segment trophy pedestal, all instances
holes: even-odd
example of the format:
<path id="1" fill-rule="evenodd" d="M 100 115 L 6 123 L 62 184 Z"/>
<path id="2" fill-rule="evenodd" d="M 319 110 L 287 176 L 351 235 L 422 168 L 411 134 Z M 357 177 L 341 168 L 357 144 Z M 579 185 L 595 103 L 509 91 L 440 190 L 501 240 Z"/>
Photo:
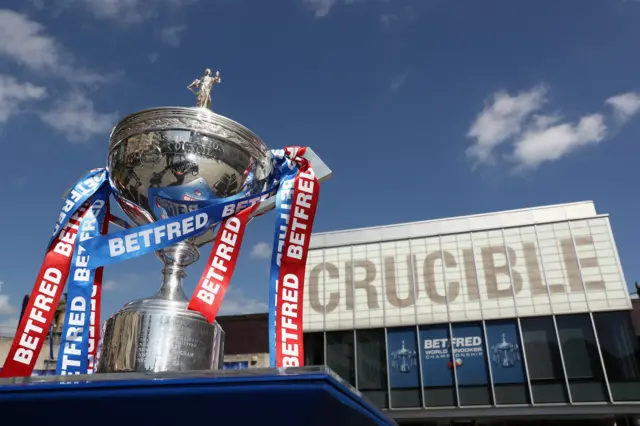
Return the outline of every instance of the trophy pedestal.
<path id="1" fill-rule="evenodd" d="M 187 302 L 158 299 L 144 299 L 130 303 L 108 320 L 105 327 L 102 350 L 98 361 L 96 373 L 140 372 L 175 372 L 201 370 L 214 370 L 222 368 L 224 333 L 218 323 L 209 324 L 202 314 L 187 309 Z"/>
<path id="2" fill-rule="evenodd" d="M 90 376 L 58 376 L 19 378 L 0 380 L 0 411 L 19 413 L 20 426 L 48 424 L 65 407 L 73 407 L 73 419 L 89 422 L 94 426 L 109 425 L 133 425 L 150 424 L 154 426 L 184 424 L 242 425 L 319 426 L 372 426 L 397 425 L 394 421 L 359 395 L 358 391 L 346 384 L 334 374 L 324 367 L 305 367 L 292 369 L 255 369 L 202 372 L 149 374 L 101 374 Z"/>

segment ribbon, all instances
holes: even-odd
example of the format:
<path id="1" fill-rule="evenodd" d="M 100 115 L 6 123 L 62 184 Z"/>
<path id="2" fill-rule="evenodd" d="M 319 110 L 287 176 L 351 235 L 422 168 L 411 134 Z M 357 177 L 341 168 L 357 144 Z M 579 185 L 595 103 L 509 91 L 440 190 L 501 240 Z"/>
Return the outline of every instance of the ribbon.
<path id="1" fill-rule="evenodd" d="M 276 211 L 275 228 L 271 260 L 269 290 L 269 301 L 268 322 L 270 368 L 276 368 L 276 333 L 277 287 L 280 271 L 280 263 L 287 231 L 287 226 L 289 218 L 290 202 L 293 192 L 294 177 L 298 171 L 298 165 L 286 156 L 284 149 L 273 153 L 279 164 L 280 184 L 276 198 Z"/>
<path id="2" fill-rule="evenodd" d="M 0 377 L 18 377 L 32 374 L 68 277 L 72 276 L 68 291 L 68 301 L 56 374 L 77 374 L 92 373 L 99 359 L 104 331 L 98 333 L 103 266 L 156 251 L 200 234 L 222 221 L 209 260 L 210 267 L 202 276 L 188 307 L 201 313 L 211 322 L 215 320 L 235 267 L 246 225 L 262 201 L 278 193 L 277 207 L 278 213 L 270 282 L 270 352 L 272 363 L 279 366 L 303 365 L 302 330 L 302 303 L 307 252 L 319 193 L 319 183 L 307 161 L 303 158 L 305 147 L 289 147 L 274 153 L 276 169 L 268 190 L 254 195 L 241 194 L 221 199 L 198 199 L 197 193 L 178 199 L 166 188 L 148 193 L 157 206 L 172 213 L 185 213 L 131 229 L 126 223 L 119 224 L 124 230 L 107 235 L 108 223 L 114 219 L 108 210 L 109 195 L 117 193 L 107 169 L 94 169 L 84 177 L 69 191 L 59 215 L 46 255 L 7 358 L 0 373 Z M 226 261 L 225 270 L 219 266 L 221 258 Z M 289 225 L 289 208 L 294 214 Z"/>
<path id="3" fill-rule="evenodd" d="M 218 230 L 208 262 L 208 267 L 202 275 L 187 308 L 201 313 L 206 317 L 209 323 L 213 323 L 216 317 L 230 283 L 238 258 L 246 226 L 253 212 L 258 208 L 259 204 L 245 209 L 239 213 L 225 220 Z"/>
<path id="4" fill-rule="evenodd" d="M 319 182 L 307 160 L 297 155 L 304 155 L 304 149 L 293 147 L 288 150 L 289 157 L 300 164 L 299 172 L 294 178 L 290 212 L 280 265 L 279 278 L 276 284 L 277 293 L 275 358 L 276 368 L 285 367 L 296 367 L 304 365 L 303 329 L 303 304 L 306 264 L 314 219 L 316 213 L 320 190 Z"/>
<path id="5" fill-rule="evenodd" d="M 276 193 L 277 187 L 240 200 L 235 198 L 231 200 L 223 199 L 196 210 L 185 213 L 149 224 L 123 230 L 86 241 L 81 245 L 90 257 L 88 267 L 94 268 L 138 257 L 148 253 L 156 251 L 201 234 L 220 221 L 260 202 L 265 200 Z"/>
<path id="6" fill-rule="evenodd" d="M 91 310 L 89 334 L 88 351 L 89 358 L 88 365 L 88 374 L 93 374 L 97 365 L 97 358 L 100 333 L 101 306 L 102 286 L 104 268 L 100 267 L 95 270 L 95 274 L 91 297 Z M 110 218 L 112 217 L 109 211 L 109 199 L 107 196 L 105 210 L 105 217 L 102 222 L 102 228 L 99 234 L 104 235 L 108 233 Z"/>
<path id="7" fill-rule="evenodd" d="M 69 217 L 95 193 L 108 179 L 108 173 L 106 168 L 92 169 L 86 176 L 79 180 L 69 192 L 66 197 L 58 217 L 55 227 L 53 235 L 48 243 L 50 244 L 58 233 L 62 226 L 67 223 Z"/>
<path id="8" fill-rule="evenodd" d="M 96 270 L 88 268 L 89 258 L 80 243 L 100 235 L 106 215 L 109 192 L 103 189 L 95 193 L 91 198 L 91 204 L 82 217 L 80 223 L 73 259 L 71 266 L 70 280 L 67 286 L 67 307 L 64 320 L 56 370 L 56 375 L 88 374 L 89 368 L 91 323 L 92 311 L 95 317 L 95 304 L 94 291 Z"/>
<path id="9" fill-rule="evenodd" d="M 89 206 L 84 203 L 76 212 L 71 214 L 67 221 L 56 230 L 56 234 L 49 246 L 23 316 L 0 374 L 0 377 L 18 377 L 29 376 L 33 371 L 47 334 L 53 321 L 55 312 L 64 288 L 69 273 L 76 240 L 77 232 L 81 217 Z"/>

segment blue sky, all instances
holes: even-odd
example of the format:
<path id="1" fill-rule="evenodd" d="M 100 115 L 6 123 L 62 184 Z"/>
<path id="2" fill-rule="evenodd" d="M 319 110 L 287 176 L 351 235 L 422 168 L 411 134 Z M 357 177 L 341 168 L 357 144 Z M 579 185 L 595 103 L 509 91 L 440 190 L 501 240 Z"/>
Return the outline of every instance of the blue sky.
<path id="1" fill-rule="evenodd" d="M 0 211 L 0 324 L 12 324 L 23 295 L 30 292 L 61 202 L 60 194 L 90 168 L 104 166 L 110 129 L 121 116 L 144 108 L 165 105 L 193 105 L 194 99 L 185 87 L 207 67 L 220 70 L 224 83 L 214 90 L 213 109 L 254 129 L 272 149 L 292 145 L 311 145 L 334 170 L 334 178 L 323 185 L 315 230 L 322 231 L 396 223 L 592 199 L 600 213 L 609 213 L 628 282 L 640 279 L 638 160 L 640 156 L 640 2 L 628 0 L 501 1 L 495 0 L 198 0 L 5 0 L 0 13 L 0 176 L 3 207 Z M 268 260 L 260 243 L 272 241 L 272 214 L 250 224 L 236 274 L 223 307 L 225 313 L 265 311 L 268 291 Z M 104 313 L 110 315 L 131 299 L 151 295 L 160 283 L 160 263 L 151 255 L 109 267 L 105 273 Z M 188 269 L 186 291 L 190 295 L 204 266 L 204 259 Z"/>

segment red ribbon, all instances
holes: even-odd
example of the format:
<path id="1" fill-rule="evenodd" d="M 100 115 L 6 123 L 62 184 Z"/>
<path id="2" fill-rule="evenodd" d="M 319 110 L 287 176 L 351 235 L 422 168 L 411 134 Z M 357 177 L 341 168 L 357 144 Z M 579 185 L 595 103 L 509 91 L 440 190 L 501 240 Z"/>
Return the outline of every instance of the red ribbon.
<path id="1" fill-rule="evenodd" d="M 35 283 L 23 316 L 18 328 L 10 350 L 0 374 L 0 377 L 26 377 L 32 374 L 52 323 L 60 299 L 69 274 L 74 251 L 76 238 L 79 225 L 90 204 L 87 202 L 80 207 L 58 233 L 50 245 Z"/>
<path id="2" fill-rule="evenodd" d="M 292 159 L 300 164 L 300 170 L 294 179 L 292 201 L 284 246 L 282 253 L 280 272 L 277 288 L 276 335 L 276 367 L 295 367 L 304 365 L 303 330 L 303 301 L 306 265 L 313 224 L 317 208 L 320 190 L 319 182 L 307 160 L 296 156 L 304 154 L 304 149 L 293 149 L 285 148 Z"/>
<path id="3" fill-rule="evenodd" d="M 258 203 L 225 220 L 220 226 L 207 264 L 208 266 L 201 277 L 187 308 L 198 312 L 205 316 L 209 323 L 213 323 L 217 315 L 230 283 L 237 261 L 245 231 L 246 226 L 253 212 L 259 207 Z"/>

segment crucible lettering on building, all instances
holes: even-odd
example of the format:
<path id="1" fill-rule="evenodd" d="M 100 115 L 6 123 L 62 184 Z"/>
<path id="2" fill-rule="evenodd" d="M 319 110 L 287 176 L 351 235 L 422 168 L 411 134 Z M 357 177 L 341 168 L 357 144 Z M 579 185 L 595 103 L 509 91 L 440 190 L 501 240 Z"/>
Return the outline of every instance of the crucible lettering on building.
<path id="1" fill-rule="evenodd" d="M 409 318 L 412 310 L 420 323 L 420 312 L 432 312 L 434 322 L 439 311 L 453 321 L 498 317 L 504 314 L 526 314 L 563 313 L 585 308 L 607 309 L 628 303 L 618 292 L 624 289 L 619 269 L 613 255 L 614 247 L 608 236 L 592 235 L 583 230 L 572 236 L 558 231 L 545 233 L 544 238 L 537 236 L 532 226 L 526 231 L 500 232 L 499 238 L 474 233 L 457 236 L 433 237 L 369 245 L 367 249 L 324 249 L 324 255 L 310 256 L 306 289 L 307 321 L 318 324 L 321 315 L 328 321 L 339 312 L 340 322 L 348 321 L 350 311 L 357 322 L 359 317 L 369 320 L 365 326 L 382 325 L 373 318 L 383 318 L 384 324 L 393 316 Z M 613 289 L 615 298 L 605 295 Z M 404 319 L 398 324 L 406 324 L 408 320 Z M 488 314 L 489 307 L 496 312 Z"/>

